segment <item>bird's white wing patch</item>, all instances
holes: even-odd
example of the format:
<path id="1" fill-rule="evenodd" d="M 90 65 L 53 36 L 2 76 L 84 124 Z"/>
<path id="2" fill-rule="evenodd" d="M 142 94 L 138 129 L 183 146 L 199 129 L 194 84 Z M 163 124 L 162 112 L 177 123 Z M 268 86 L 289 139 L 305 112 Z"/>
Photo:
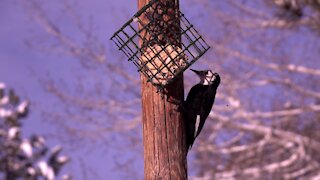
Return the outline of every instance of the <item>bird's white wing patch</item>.
<path id="1" fill-rule="evenodd" d="M 196 122 L 195 126 L 194 137 L 196 137 L 198 130 L 200 122 L 200 115 L 197 115 Z"/>

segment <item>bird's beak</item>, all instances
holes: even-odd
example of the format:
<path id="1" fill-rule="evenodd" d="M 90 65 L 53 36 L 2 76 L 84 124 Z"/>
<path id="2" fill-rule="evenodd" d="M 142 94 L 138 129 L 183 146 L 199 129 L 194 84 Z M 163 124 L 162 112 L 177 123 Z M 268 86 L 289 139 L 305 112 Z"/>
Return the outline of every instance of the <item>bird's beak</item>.
<path id="1" fill-rule="evenodd" d="M 198 75 L 199 75 L 199 71 L 193 69 L 189 69 L 192 71 Z"/>
<path id="2" fill-rule="evenodd" d="M 197 77 L 198 75 L 201 79 L 202 76 L 201 71 L 193 70 L 195 69 L 189 69 L 192 71 L 196 74 L 197 74 Z"/>

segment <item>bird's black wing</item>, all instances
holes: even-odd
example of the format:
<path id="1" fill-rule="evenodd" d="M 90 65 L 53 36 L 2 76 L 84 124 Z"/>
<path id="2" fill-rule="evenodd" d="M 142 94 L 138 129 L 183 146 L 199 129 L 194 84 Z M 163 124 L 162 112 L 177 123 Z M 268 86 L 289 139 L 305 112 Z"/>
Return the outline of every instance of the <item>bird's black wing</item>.
<path id="1" fill-rule="evenodd" d="M 201 131 L 204 126 L 206 120 L 211 111 L 212 107 L 214 103 L 216 92 L 216 90 L 213 86 L 209 87 L 209 91 L 206 91 L 203 98 L 203 105 L 200 110 L 200 123 L 198 128 L 197 135 L 196 134 L 195 138 L 199 135 Z"/>
<path id="2" fill-rule="evenodd" d="M 197 114 L 200 114 L 201 108 L 202 99 L 203 99 L 202 95 L 204 94 L 205 89 L 202 85 L 198 84 L 194 86 L 193 86 L 189 92 L 186 100 L 184 104 L 185 105 L 185 109 L 186 111 L 184 116 L 186 128 L 187 142 L 187 147 L 190 149 L 195 139 L 195 133 L 194 135 L 196 122 L 197 116 Z"/>

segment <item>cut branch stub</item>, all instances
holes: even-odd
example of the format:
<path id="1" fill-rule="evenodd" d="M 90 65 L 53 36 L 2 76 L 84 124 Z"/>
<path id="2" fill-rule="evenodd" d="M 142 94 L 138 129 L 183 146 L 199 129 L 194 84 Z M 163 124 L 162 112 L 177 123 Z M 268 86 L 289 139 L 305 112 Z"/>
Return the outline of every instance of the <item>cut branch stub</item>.
<path id="1" fill-rule="evenodd" d="M 118 47 L 138 69 L 140 71 L 146 76 L 149 82 L 158 87 L 158 90 L 161 90 L 167 85 L 176 79 L 176 77 L 184 71 L 202 56 L 210 47 L 198 33 L 193 26 L 177 8 L 173 8 L 174 1 L 165 1 L 153 0 L 145 6 L 140 9 L 137 13 L 114 34 L 111 38 Z M 140 38 L 142 42 L 141 46 L 137 46 Z"/>

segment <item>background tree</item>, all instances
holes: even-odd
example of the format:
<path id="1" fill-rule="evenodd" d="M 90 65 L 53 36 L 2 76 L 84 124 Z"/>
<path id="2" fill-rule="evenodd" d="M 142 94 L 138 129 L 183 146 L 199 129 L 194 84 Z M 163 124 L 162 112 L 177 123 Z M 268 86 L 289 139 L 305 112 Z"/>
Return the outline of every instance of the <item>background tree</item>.
<path id="1" fill-rule="evenodd" d="M 319 56 L 320 52 L 319 32 L 320 28 L 319 0 L 306 0 L 216 1 L 205 0 L 197 1 L 181 1 L 182 10 L 206 37 L 213 49 L 196 64 L 193 68 L 207 68 L 215 70 L 221 74 L 222 81 L 210 119 L 199 139 L 193 147 L 189 164 L 193 179 L 291 179 L 302 178 L 317 179 L 319 175 L 319 157 L 316 152 L 320 147 L 318 131 L 320 104 L 319 84 L 320 68 Z M 81 7 L 68 1 L 56 1 L 60 6 L 59 16 L 63 14 L 64 22 L 68 22 L 69 30 L 58 19 L 55 13 L 49 13 L 51 9 L 38 1 L 22 1 L 27 13 L 45 30 L 28 41 L 28 45 L 36 50 L 78 59 L 85 74 L 77 81 L 70 81 L 51 79 L 43 81 L 44 87 L 58 98 L 64 106 L 65 112 L 47 112 L 64 131 L 68 132 L 68 139 L 79 138 L 87 142 L 102 143 L 106 149 L 123 147 L 131 152 L 121 150 L 121 154 L 128 154 L 127 159 L 130 163 L 124 163 L 122 158 L 118 166 L 135 174 L 137 178 L 143 173 L 133 168 L 137 161 L 130 161 L 141 149 L 141 114 L 139 78 L 133 67 L 113 48 L 102 42 L 108 39 L 94 28 L 99 25 L 91 19 L 82 18 L 89 14 L 81 14 Z M 111 17 L 113 23 L 102 26 L 102 32 L 107 29 L 117 30 L 133 13 L 126 15 L 105 13 L 105 17 Z M 186 92 L 197 80 L 187 72 L 185 79 Z"/>
<path id="2" fill-rule="evenodd" d="M 32 180 L 35 179 L 43 178 L 47 180 L 54 180 L 58 175 L 63 165 L 69 161 L 68 157 L 59 155 L 62 149 L 61 146 L 57 146 L 49 150 L 46 144 L 44 137 L 36 135 L 33 135 L 29 138 L 23 138 L 21 130 L 22 126 L 22 118 L 26 117 L 28 113 L 29 105 L 28 101 L 20 101 L 20 98 L 15 94 L 13 90 L 5 90 L 5 84 L 0 82 L 0 153 L 0 175 L 1 179 L 6 179 L 10 180 L 23 178 Z M 60 177 L 66 180 L 71 178 L 67 174 Z"/>

